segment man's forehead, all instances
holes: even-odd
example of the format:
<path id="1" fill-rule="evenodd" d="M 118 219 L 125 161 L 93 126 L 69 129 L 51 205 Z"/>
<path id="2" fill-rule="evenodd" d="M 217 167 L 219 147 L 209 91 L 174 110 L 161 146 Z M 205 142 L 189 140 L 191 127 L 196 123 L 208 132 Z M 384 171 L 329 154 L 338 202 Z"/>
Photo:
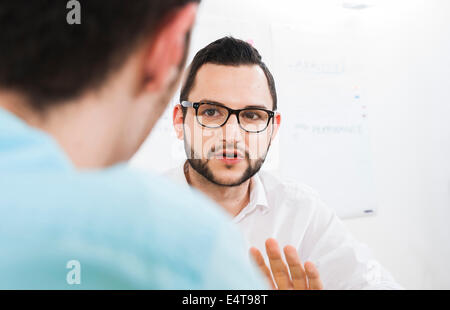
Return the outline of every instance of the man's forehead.
<path id="1" fill-rule="evenodd" d="M 231 108 L 237 109 L 251 106 L 256 107 L 256 106 L 268 109 L 272 109 L 272 99 L 264 71 L 257 65 L 250 65 L 230 66 L 211 64 L 204 64 L 198 71 L 195 80 L 194 86 L 189 96 L 189 101 L 210 101 L 223 104 Z"/>

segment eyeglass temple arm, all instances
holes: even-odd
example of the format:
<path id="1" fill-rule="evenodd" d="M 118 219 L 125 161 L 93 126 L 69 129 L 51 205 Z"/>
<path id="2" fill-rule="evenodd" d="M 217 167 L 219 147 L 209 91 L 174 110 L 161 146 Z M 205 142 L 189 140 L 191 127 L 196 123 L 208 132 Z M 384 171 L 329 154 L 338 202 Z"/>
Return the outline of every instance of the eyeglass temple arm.
<path id="1" fill-rule="evenodd" d="M 181 104 L 181 106 L 186 107 L 193 107 L 193 103 L 188 101 L 183 101 L 179 104 Z"/>

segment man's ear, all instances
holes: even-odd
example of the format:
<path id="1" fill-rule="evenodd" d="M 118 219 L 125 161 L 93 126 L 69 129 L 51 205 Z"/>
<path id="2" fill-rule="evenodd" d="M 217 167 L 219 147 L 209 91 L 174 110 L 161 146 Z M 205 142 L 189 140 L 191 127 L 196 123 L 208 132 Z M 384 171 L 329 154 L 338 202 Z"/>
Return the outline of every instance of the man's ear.
<path id="1" fill-rule="evenodd" d="M 176 135 L 179 140 L 183 140 L 184 138 L 183 129 L 184 121 L 183 117 L 183 113 L 181 105 L 177 104 L 174 108 L 173 113 L 173 124 L 176 134 Z"/>
<path id="2" fill-rule="evenodd" d="M 276 113 L 274 116 L 274 120 L 272 134 L 272 140 L 275 139 L 276 136 L 278 132 L 281 122 L 281 115 L 280 113 Z"/>
<path id="3" fill-rule="evenodd" d="M 179 67 L 184 55 L 188 42 L 185 42 L 186 35 L 191 29 L 195 20 L 198 4 L 194 3 L 190 3 L 168 15 L 158 29 L 153 35 L 147 52 L 145 58 L 144 69 L 144 73 L 147 78 L 145 88 L 147 90 L 155 92 L 164 90 L 174 79 L 179 73 Z"/>

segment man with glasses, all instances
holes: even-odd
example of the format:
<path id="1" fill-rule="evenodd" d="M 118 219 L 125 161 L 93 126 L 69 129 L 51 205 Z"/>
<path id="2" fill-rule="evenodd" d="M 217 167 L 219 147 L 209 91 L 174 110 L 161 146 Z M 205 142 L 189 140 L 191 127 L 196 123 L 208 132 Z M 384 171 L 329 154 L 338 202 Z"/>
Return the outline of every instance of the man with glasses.
<path id="1" fill-rule="evenodd" d="M 281 115 L 277 112 L 277 99 L 274 79 L 255 48 L 243 41 L 230 37 L 224 37 L 208 45 L 196 54 L 188 70 L 180 95 L 180 104 L 174 107 L 173 122 L 178 138 L 184 141 L 187 160 L 182 167 L 170 171 L 165 174 L 185 186 L 199 190 L 217 202 L 230 214 L 245 236 L 252 255 L 275 289 L 395 289 L 400 287 L 391 276 L 372 256 L 367 247 L 354 239 L 334 213 L 324 205 L 315 191 L 304 185 L 280 179 L 266 172 L 260 171 L 272 142 L 280 127 Z M 278 244 L 283 245 L 284 259 Z"/>

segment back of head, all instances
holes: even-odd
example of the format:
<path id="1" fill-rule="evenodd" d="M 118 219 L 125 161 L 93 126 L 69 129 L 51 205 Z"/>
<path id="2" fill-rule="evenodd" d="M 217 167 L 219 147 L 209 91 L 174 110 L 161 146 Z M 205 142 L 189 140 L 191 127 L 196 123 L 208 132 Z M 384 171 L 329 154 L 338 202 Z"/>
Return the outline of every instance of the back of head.
<path id="1" fill-rule="evenodd" d="M 18 92 L 38 111 L 65 100 L 73 99 L 85 92 L 100 87 L 111 72 L 125 62 L 128 56 L 142 39 L 149 36 L 162 25 L 164 18 L 171 12 L 189 2 L 200 2 L 193 0 L 135 0 L 131 1 L 115 0 L 97 0 L 81 1 L 81 24 L 71 25 L 67 22 L 68 9 L 65 1 L 39 0 L 0 0 L 0 89 Z"/>
<path id="2" fill-rule="evenodd" d="M 130 159 L 143 142 L 164 110 L 178 83 L 186 58 L 192 26 L 195 17 L 198 0 L 135 0 L 131 1 L 117 0 L 60 1 L 48 0 L 0 0 L 0 106 L 24 121 L 31 127 L 41 129 L 54 138 L 76 166 L 82 168 L 92 168 L 105 167 Z M 78 22 L 74 24 L 69 22 L 76 6 L 79 12 Z"/>

